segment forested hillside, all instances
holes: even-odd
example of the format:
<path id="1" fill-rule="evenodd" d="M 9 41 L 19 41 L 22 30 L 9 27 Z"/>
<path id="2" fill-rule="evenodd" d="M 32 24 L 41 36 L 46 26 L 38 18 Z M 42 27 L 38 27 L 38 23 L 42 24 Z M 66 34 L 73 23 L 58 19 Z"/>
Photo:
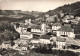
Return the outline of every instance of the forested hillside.
<path id="1" fill-rule="evenodd" d="M 58 14 L 60 14 L 58 13 L 62 11 L 64 13 L 70 13 L 74 15 L 80 15 L 80 11 L 79 13 L 80 9 L 80 2 L 78 0 L 78 2 L 70 4 L 67 4 L 63 6 L 57 8 L 53 10 L 49 10 L 49 11 L 45 13 L 51 15 Z"/>

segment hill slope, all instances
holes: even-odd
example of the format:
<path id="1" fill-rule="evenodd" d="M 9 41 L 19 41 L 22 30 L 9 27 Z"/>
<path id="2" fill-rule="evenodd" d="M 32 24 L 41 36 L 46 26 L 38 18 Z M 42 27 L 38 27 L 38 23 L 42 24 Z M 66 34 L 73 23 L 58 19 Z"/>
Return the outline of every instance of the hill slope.
<path id="1" fill-rule="evenodd" d="M 71 4 L 69 4 L 65 5 L 57 8 L 53 10 L 49 10 L 49 11 L 45 13 L 50 15 L 59 14 L 60 10 L 61 11 L 65 13 L 70 13 L 74 15 L 80 15 L 80 11 L 79 13 L 80 9 L 80 2 L 79 1 Z"/>

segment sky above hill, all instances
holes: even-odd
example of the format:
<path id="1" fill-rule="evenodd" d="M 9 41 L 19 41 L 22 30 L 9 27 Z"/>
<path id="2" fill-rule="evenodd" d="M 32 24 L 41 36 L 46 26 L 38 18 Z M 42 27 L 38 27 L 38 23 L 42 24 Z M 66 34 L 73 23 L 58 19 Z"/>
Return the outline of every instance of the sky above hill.
<path id="1" fill-rule="evenodd" d="M 66 4 L 70 4 L 75 2 L 80 1 L 80 0 L 0 0 L 0 9 L 7 10 L 16 10 L 29 11 L 40 11 L 45 12 L 49 10 L 52 10 L 58 7 Z"/>

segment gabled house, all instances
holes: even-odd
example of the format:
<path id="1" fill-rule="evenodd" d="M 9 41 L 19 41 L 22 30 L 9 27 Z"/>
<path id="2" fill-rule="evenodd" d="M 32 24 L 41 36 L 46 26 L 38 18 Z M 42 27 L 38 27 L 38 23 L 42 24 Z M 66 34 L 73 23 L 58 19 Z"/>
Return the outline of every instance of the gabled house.
<path id="1" fill-rule="evenodd" d="M 15 45 L 12 47 L 14 50 L 22 51 L 26 51 L 28 46 L 29 40 L 24 39 L 26 40 L 22 39 L 16 39 L 18 40 L 14 40 Z"/>
<path id="2" fill-rule="evenodd" d="M 46 33 L 46 25 L 47 24 L 43 23 L 40 25 L 35 25 L 31 26 L 31 32 L 34 33 L 44 33 L 42 34 Z"/>
<path id="3" fill-rule="evenodd" d="M 62 25 L 60 23 L 56 23 L 52 25 L 52 31 L 55 32 L 60 28 L 61 28 Z"/>
<path id="4" fill-rule="evenodd" d="M 76 16 L 75 19 L 79 21 L 80 21 L 80 16 Z"/>
<path id="5" fill-rule="evenodd" d="M 31 32 L 34 33 L 41 33 L 41 26 L 39 25 L 34 25 L 32 26 L 31 27 Z"/>
<path id="6" fill-rule="evenodd" d="M 39 40 L 40 40 L 40 43 L 45 44 L 50 44 L 51 43 L 50 40 L 51 36 L 47 35 L 42 35 Z"/>
<path id="7" fill-rule="evenodd" d="M 74 30 L 68 26 L 62 26 L 59 30 L 58 28 L 57 35 L 58 36 L 68 37 L 75 38 Z"/>
<path id="8" fill-rule="evenodd" d="M 8 49 L 6 48 L 11 48 L 11 44 L 10 41 L 5 41 L 1 44 L 2 48 Z"/>
<path id="9" fill-rule="evenodd" d="M 66 43 L 66 39 L 64 38 L 57 37 L 56 40 L 56 44 L 57 48 L 61 49 L 65 48 Z"/>
<path id="10" fill-rule="evenodd" d="M 63 22 L 68 23 L 74 19 L 74 16 L 72 15 L 65 15 L 63 19 L 62 20 Z"/>
<path id="11" fill-rule="evenodd" d="M 29 39 L 33 38 L 33 34 L 30 32 L 22 32 L 24 33 L 20 34 L 20 38 L 25 39 Z"/>

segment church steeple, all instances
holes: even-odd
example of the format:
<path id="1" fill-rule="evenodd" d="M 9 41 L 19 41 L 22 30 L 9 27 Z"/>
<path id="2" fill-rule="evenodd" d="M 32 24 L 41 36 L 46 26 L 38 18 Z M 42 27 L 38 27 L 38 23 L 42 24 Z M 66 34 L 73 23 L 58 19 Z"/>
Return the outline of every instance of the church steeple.
<path id="1" fill-rule="evenodd" d="M 41 27 L 41 31 L 42 33 L 46 33 L 46 23 L 44 22 L 42 22 Z"/>

